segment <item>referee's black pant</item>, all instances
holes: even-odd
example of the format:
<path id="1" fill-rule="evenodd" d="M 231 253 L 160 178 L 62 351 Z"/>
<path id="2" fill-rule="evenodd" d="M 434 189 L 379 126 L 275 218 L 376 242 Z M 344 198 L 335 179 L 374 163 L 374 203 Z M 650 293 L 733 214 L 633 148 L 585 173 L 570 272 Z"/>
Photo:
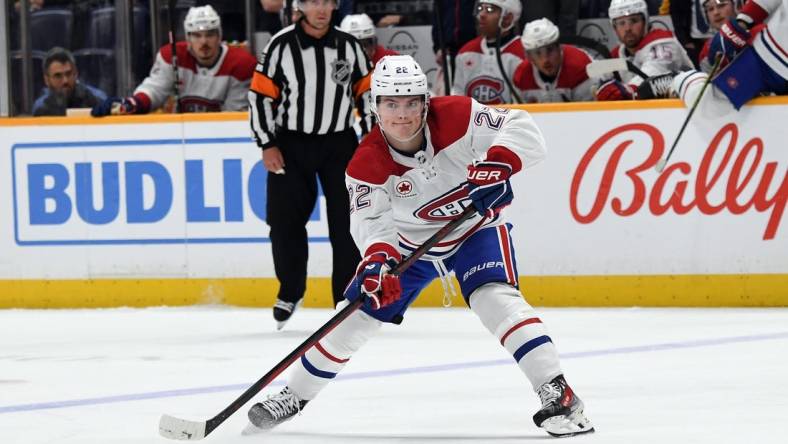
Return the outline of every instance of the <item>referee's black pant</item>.
<path id="1" fill-rule="evenodd" d="M 341 132 L 316 135 L 281 130 L 277 134 L 278 146 L 283 155 L 285 175 L 269 173 L 267 181 L 267 200 L 266 211 L 270 234 L 275 272 L 280 284 L 278 298 L 288 302 L 296 302 L 303 298 L 306 288 L 308 251 L 308 243 L 306 225 L 313 210 L 318 195 L 317 180 L 319 178 L 326 200 L 326 210 L 333 261 L 332 280 L 333 298 L 335 305 L 342 300 L 345 287 L 353 277 L 360 258 L 358 250 L 350 234 L 349 201 L 345 183 L 345 170 L 358 144 L 355 131 L 351 128 Z"/>

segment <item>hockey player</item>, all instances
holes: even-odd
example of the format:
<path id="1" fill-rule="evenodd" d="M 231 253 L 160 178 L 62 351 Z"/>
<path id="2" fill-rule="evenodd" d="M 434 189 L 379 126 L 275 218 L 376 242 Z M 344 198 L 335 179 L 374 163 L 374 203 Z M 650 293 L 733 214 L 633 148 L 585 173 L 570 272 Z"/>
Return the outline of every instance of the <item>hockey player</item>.
<path id="1" fill-rule="evenodd" d="M 788 94 L 788 43 L 788 0 L 750 0 L 743 7 L 735 19 L 728 20 L 712 39 L 708 59 L 711 63 L 719 53 L 723 56 L 722 64 L 729 63 L 720 73 L 711 80 L 711 86 L 699 103 L 697 112 L 707 118 L 715 118 L 739 109 L 752 98 L 762 93 L 771 92 L 778 94 Z M 708 76 L 705 72 L 687 71 L 675 77 L 673 81 L 673 88 L 688 107 L 692 106 Z M 755 38 L 751 38 L 751 29 L 762 24 L 766 24 Z"/>
<path id="2" fill-rule="evenodd" d="M 596 96 L 597 100 L 627 100 L 669 96 L 672 76 L 658 76 L 690 69 L 694 66 L 687 54 L 671 31 L 659 29 L 650 29 L 648 9 L 645 0 L 611 0 L 608 14 L 614 30 L 621 43 L 611 51 L 612 58 L 624 58 L 630 61 L 650 78 L 647 84 L 638 91 L 644 79 L 632 73 L 622 73 L 622 82 L 611 80 L 604 83 L 597 89 Z"/>
<path id="3" fill-rule="evenodd" d="M 521 0 L 486 0 L 477 4 L 477 16 L 479 36 L 465 44 L 458 53 L 455 64 L 456 68 L 452 90 L 452 95 L 462 95 L 471 97 L 483 104 L 492 104 L 513 103 L 514 100 L 508 84 L 516 68 L 525 57 L 524 51 L 519 41 L 515 26 L 521 14 Z M 500 56 L 504 72 L 502 72 L 496 54 L 496 41 L 500 33 Z"/>
<path id="4" fill-rule="evenodd" d="M 293 417 L 334 378 L 353 354 L 387 322 L 399 324 L 407 308 L 433 279 L 447 280 L 450 269 L 455 271 L 465 302 L 513 357 L 540 398 L 542 406 L 532 420 L 552 435 L 567 436 L 594 431 L 583 411 L 583 403 L 567 384 L 560 367 L 557 350 L 539 317 L 520 292 L 510 227 L 502 210 L 514 199 L 509 177 L 540 162 L 545 156 L 544 138 L 526 111 L 491 108 L 466 97 L 441 97 L 430 100 L 426 77 L 411 56 L 388 56 L 379 61 L 372 76 L 372 109 L 379 123 L 361 143 L 347 169 L 347 183 L 351 200 L 351 232 L 364 258 L 357 268 L 357 273 L 344 292 L 348 300 L 364 299 L 365 303 L 303 355 L 291 371 L 285 389 L 250 408 L 248 430 L 269 429 Z M 397 278 L 386 272 L 470 204 L 478 212 Z"/>
<path id="5" fill-rule="evenodd" d="M 222 42 L 221 20 L 218 14 L 210 5 L 189 8 L 184 23 L 187 41 L 176 43 L 178 71 L 179 108 L 181 112 L 244 111 L 248 105 L 247 96 L 256 62 L 255 58 L 245 50 L 228 46 Z M 172 46 L 168 44 L 161 47 L 148 77 L 137 87 L 132 96 L 123 98 L 111 97 L 92 109 L 92 115 L 97 117 L 112 114 L 144 114 L 163 106 L 174 90 L 175 76 L 172 64 Z"/>
<path id="6" fill-rule="evenodd" d="M 361 43 L 368 57 L 372 62 L 373 66 L 383 57 L 389 55 L 398 55 L 399 53 L 379 45 L 375 32 L 375 26 L 371 18 L 366 14 L 352 14 L 344 17 L 341 23 L 340 28 L 344 31 L 356 37 Z"/>
<path id="7" fill-rule="evenodd" d="M 738 9 L 736 1 L 730 0 L 704 0 L 702 4 L 703 10 L 709 24 L 710 28 L 717 32 L 723 24 L 737 15 Z M 699 66 L 703 72 L 709 73 L 713 65 L 713 61 L 709 64 L 708 56 L 710 45 L 712 39 L 710 38 L 705 41 L 703 46 L 700 51 L 699 58 Z"/>
<path id="8" fill-rule="evenodd" d="M 547 17 L 527 23 L 522 36 L 522 42 L 526 52 L 527 60 L 522 62 L 514 73 L 513 84 L 522 91 L 521 96 L 525 102 L 532 103 L 589 101 L 594 99 L 591 81 L 586 72 L 586 65 L 592 62 L 592 58 L 586 53 L 575 46 L 558 44 L 559 30 Z"/>

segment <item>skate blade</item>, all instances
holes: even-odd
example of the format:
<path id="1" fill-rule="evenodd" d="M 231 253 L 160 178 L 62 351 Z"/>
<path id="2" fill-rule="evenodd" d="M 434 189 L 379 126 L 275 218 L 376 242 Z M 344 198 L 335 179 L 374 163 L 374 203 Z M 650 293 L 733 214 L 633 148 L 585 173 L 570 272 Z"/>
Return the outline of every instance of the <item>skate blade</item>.
<path id="1" fill-rule="evenodd" d="M 277 331 L 278 331 L 282 330 L 289 320 L 290 319 L 283 321 L 277 321 L 277 325 L 276 327 Z"/>
<path id="2" fill-rule="evenodd" d="M 585 416 L 582 411 L 576 411 L 567 417 L 563 415 L 552 417 L 545 420 L 541 425 L 547 433 L 554 437 L 569 437 L 587 433 L 591 433 L 595 431 L 594 427 L 589 420 Z"/>

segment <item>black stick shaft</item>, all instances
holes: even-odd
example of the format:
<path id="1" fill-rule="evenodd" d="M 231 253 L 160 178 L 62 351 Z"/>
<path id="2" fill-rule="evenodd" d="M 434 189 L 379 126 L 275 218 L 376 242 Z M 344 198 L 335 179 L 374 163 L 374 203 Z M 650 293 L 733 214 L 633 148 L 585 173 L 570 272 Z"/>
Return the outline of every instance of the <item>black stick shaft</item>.
<path id="1" fill-rule="evenodd" d="M 294 362 L 363 304 L 363 298 L 358 298 L 341 310 L 303 342 L 267 373 L 250 387 L 234 401 L 218 414 L 206 422 L 205 437 L 256 395 Z M 473 216 L 476 212 L 474 206 L 469 206 L 456 218 L 439 230 L 410 255 L 394 267 L 389 274 L 400 275 L 440 241 L 462 224 Z"/>
<path id="2" fill-rule="evenodd" d="M 722 58 L 718 55 L 714 65 L 702 87 L 700 92 L 689 111 L 665 159 L 664 164 L 667 164 L 681 137 L 691 118 L 698 106 L 708 86 L 711 82 L 712 78 L 718 70 L 721 64 Z"/>
<path id="3" fill-rule="evenodd" d="M 175 99 L 174 112 L 179 114 L 180 110 L 180 95 L 179 91 L 180 87 L 175 36 L 176 35 L 175 10 L 175 6 L 176 0 L 169 0 L 168 2 L 169 40 L 172 56 L 172 65 L 174 73 L 174 78 L 173 91 Z"/>

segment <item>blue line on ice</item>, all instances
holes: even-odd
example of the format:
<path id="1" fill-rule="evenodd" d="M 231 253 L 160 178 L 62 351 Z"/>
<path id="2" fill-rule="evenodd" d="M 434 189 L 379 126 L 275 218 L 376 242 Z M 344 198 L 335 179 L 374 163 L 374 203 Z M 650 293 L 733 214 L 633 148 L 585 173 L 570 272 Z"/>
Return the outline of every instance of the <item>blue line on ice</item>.
<path id="1" fill-rule="evenodd" d="M 75 407 L 182 396 L 187 396 L 230 391 L 243 391 L 252 384 L 246 383 L 206 387 L 202 387 L 90 398 L 4 406 L 0 406 L 0 414 L 61 408 Z M 609 355 L 638 353 L 704 347 L 738 343 L 782 339 L 788 339 L 788 332 L 728 337 L 625 347 L 579 352 L 562 353 L 560 357 L 564 360 L 568 359 L 594 357 Z M 348 380 L 376 378 L 411 374 L 430 373 L 504 365 L 511 365 L 512 359 L 501 359 L 499 360 L 475 361 L 407 368 L 341 374 L 337 376 L 336 380 Z M 284 380 L 276 380 L 269 386 L 284 386 Z"/>

